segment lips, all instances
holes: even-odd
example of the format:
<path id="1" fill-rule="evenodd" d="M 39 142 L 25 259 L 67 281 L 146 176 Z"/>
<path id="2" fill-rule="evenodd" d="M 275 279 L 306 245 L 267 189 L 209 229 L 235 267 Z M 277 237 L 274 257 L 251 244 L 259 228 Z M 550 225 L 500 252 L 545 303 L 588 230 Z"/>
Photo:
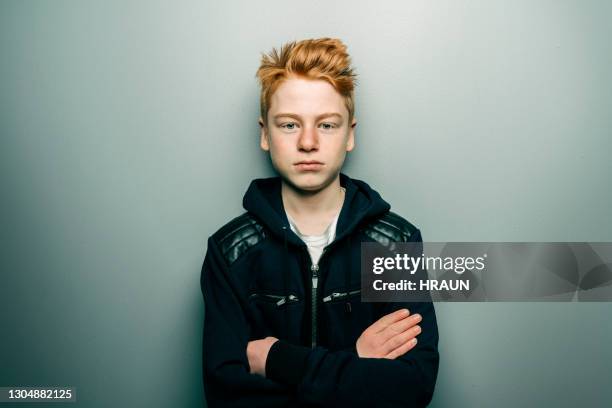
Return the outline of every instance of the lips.
<path id="1" fill-rule="evenodd" d="M 313 160 L 309 160 L 305 161 L 302 161 L 295 163 L 296 168 L 301 171 L 315 171 L 320 169 L 323 167 L 323 163 Z"/>

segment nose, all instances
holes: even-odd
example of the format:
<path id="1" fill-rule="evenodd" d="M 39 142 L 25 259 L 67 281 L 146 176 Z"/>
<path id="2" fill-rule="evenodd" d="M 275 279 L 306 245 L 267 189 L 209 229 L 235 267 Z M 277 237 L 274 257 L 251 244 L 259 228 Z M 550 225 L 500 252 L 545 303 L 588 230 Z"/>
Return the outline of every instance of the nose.
<path id="1" fill-rule="evenodd" d="M 317 150 L 319 147 L 319 136 L 317 132 L 316 128 L 310 127 L 304 127 L 299 137 L 298 142 L 298 146 L 299 150 L 304 151 L 308 151 Z"/>

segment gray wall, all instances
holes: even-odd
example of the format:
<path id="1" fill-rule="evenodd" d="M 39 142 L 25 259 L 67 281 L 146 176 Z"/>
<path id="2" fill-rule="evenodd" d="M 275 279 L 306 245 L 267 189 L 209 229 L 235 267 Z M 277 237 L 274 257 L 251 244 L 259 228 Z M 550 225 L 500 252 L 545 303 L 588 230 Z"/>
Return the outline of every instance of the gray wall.
<path id="1" fill-rule="evenodd" d="M 402 214 L 423 229 L 425 241 L 612 241 L 611 137 L 612 79 L 612 5 L 604 1 L 385 1 L 241 2 L 9 1 L 0 2 L 0 180 L 1 186 L 0 385 L 72 385 L 78 387 L 78 407 L 137 406 L 201 406 L 201 335 L 203 310 L 198 280 L 207 237 L 225 221 L 241 212 L 241 199 L 250 179 L 273 174 L 264 154 L 257 149 L 258 90 L 254 77 L 260 53 L 291 39 L 326 36 L 341 37 L 348 45 L 360 77 L 357 93 L 358 144 L 344 170 L 353 177 L 366 179 Z M 438 304 L 441 366 L 433 407 L 513 406 L 600 406 L 611 402 L 612 323 L 610 303 Z"/>

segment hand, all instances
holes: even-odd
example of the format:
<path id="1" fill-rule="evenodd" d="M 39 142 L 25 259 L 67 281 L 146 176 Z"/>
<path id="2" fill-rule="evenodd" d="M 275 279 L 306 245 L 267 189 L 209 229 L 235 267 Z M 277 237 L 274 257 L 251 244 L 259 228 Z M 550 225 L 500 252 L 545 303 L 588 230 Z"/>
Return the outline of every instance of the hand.
<path id="1" fill-rule="evenodd" d="M 247 355 L 250 369 L 250 373 L 261 375 L 265 377 L 265 370 L 266 362 L 269 351 L 272 346 L 278 339 L 274 337 L 266 337 L 264 339 L 249 341 L 247 347 Z"/>
<path id="2" fill-rule="evenodd" d="M 363 358 L 381 358 L 394 359 L 406 353 L 416 345 L 417 341 L 416 336 L 421 333 L 421 328 L 417 325 L 423 318 L 418 314 L 411 315 L 407 309 L 401 309 L 382 317 L 366 329 L 357 340 L 356 344 L 357 354 Z"/>

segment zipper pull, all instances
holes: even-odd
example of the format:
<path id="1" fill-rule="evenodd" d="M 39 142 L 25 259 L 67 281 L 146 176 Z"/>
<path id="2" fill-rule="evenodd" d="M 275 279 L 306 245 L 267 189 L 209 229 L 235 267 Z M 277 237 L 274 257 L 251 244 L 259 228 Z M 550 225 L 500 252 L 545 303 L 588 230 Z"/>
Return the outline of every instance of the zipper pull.
<path id="1" fill-rule="evenodd" d="M 314 289 L 317 289 L 318 283 L 318 276 L 319 266 L 316 264 L 312 264 L 310 270 L 311 268 L 312 276 L 312 285 Z"/>
<path id="2" fill-rule="evenodd" d="M 346 293 L 337 292 L 333 292 L 332 294 L 327 296 L 323 298 L 323 302 L 328 302 L 332 300 L 338 299 L 338 298 L 346 296 Z"/>
<path id="3" fill-rule="evenodd" d="M 353 290 L 355 291 L 345 292 L 334 292 L 331 294 L 323 298 L 323 302 L 327 302 L 343 298 L 354 295 L 362 291 L 360 290 Z M 351 310 L 350 302 L 347 302 L 347 311 L 350 312 Z"/>
<path id="4" fill-rule="evenodd" d="M 298 299 L 296 295 L 291 294 L 287 296 L 284 296 L 276 302 L 276 306 L 279 307 L 285 304 L 286 303 L 298 301 Z"/>

